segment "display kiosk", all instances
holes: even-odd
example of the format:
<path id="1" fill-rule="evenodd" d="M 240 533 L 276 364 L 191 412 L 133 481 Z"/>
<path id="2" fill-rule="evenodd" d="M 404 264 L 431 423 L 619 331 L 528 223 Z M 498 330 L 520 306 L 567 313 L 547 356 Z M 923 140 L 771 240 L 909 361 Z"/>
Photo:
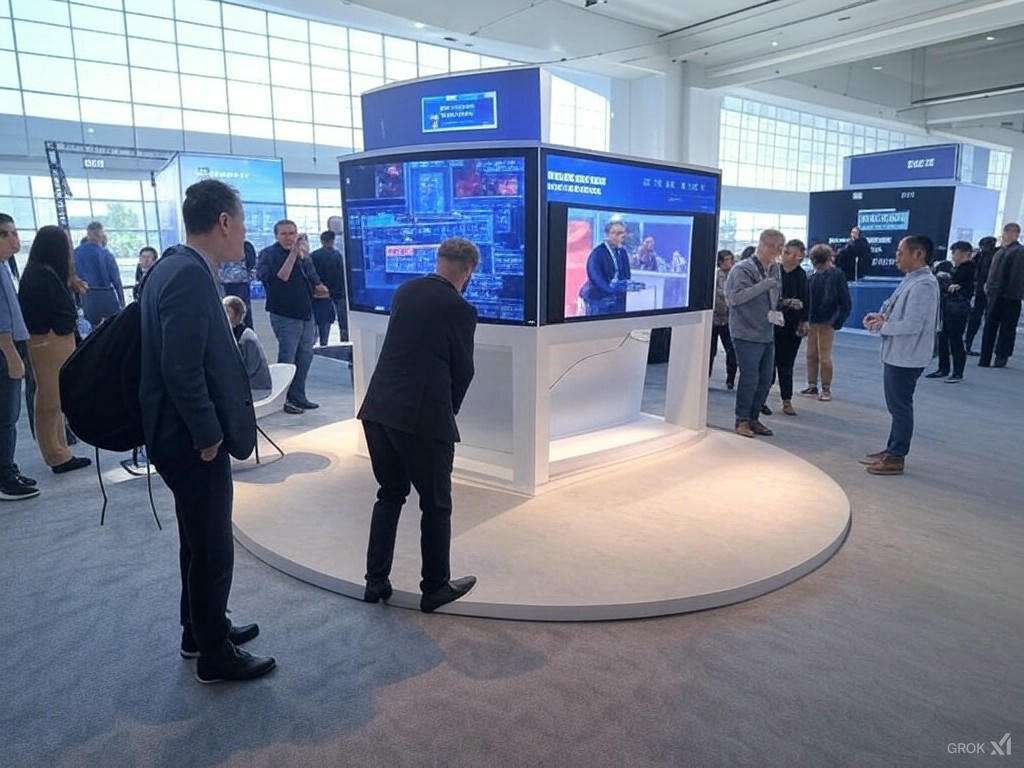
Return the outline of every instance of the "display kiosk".
<path id="1" fill-rule="evenodd" d="M 475 352 L 476 376 L 458 417 L 461 436 L 455 459 L 455 476 L 532 495 L 574 473 L 696 440 L 704 434 L 707 408 L 706 363 L 708 359 L 720 188 L 719 171 L 560 148 L 542 143 L 537 120 L 533 141 L 524 141 L 523 114 L 540 115 L 543 71 L 527 69 L 501 73 L 518 92 L 515 101 L 484 75 L 407 84 L 368 94 L 366 119 L 380 130 L 367 142 L 377 149 L 340 159 L 355 396 L 361 403 L 382 344 L 392 292 L 404 280 L 431 272 L 439 243 L 448 236 L 464 236 L 478 244 L 483 258 L 465 294 L 479 314 Z M 652 327 L 673 328 L 664 417 L 642 412 L 649 332 Z M 515 141 L 480 141 L 502 125 L 505 105 L 516 108 Z M 431 139 L 427 146 L 381 146 L 392 135 L 403 141 L 410 122 Z M 620 251 L 608 249 L 605 228 L 616 223 L 625 232 Z M 389 114 L 401 123 L 392 129 Z"/>

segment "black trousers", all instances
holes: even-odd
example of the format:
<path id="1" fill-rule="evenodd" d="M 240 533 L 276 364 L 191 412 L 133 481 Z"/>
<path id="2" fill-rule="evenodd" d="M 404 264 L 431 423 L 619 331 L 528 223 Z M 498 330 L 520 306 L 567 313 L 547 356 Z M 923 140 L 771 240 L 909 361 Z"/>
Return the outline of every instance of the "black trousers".
<path id="1" fill-rule="evenodd" d="M 981 327 L 987 305 L 987 295 L 982 291 L 976 293 L 973 305 L 967 325 L 965 340 L 965 346 L 967 350 L 971 349 L 977 333 Z"/>
<path id="2" fill-rule="evenodd" d="M 390 575 L 400 513 L 411 487 L 415 488 L 420 498 L 421 520 L 421 591 L 428 593 L 438 589 L 450 579 L 451 499 L 451 476 L 454 454 L 454 443 L 428 440 L 370 421 L 364 421 L 363 426 L 373 471 L 379 487 L 372 515 L 368 548 L 366 578 L 368 582 L 382 581 Z"/>
<path id="3" fill-rule="evenodd" d="M 1001 298 L 990 300 L 983 333 L 980 363 L 984 365 L 990 364 L 993 352 L 997 358 L 1008 358 L 1013 355 L 1016 329 L 1021 313 L 1021 300 L 1016 300 Z"/>
<path id="4" fill-rule="evenodd" d="M 205 655 L 216 655 L 225 649 L 230 625 L 226 612 L 233 572 L 233 544 L 231 520 L 233 493 L 230 458 L 226 449 L 222 447 L 212 462 L 203 462 L 197 453 L 183 460 L 158 462 L 157 470 L 174 495 L 180 543 L 179 558 L 181 577 L 180 621 L 183 627 L 190 627 L 201 653 Z"/>
<path id="5" fill-rule="evenodd" d="M 779 383 L 781 399 L 785 401 L 791 400 L 793 395 L 793 374 L 795 362 L 802 340 L 793 329 L 786 327 L 781 328 L 775 327 L 775 368 Z"/>
<path id="6" fill-rule="evenodd" d="M 966 359 L 966 350 L 964 342 L 964 330 L 969 317 L 966 311 L 961 313 L 946 311 L 943 315 L 943 330 L 939 333 L 938 344 L 938 365 L 940 371 L 951 372 L 958 377 L 963 375 Z M 950 368 L 950 358 L 952 358 L 952 368 Z"/>
<path id="7" fill-rule="evenodd" d="M 719 338 L 726 352 L 727 381 L 731 382 L 735 380 L 737 369 L 737 359 L 735 349 L 728 325 L 716 326 L 712 325 L 712 332 L 709 371 L 709 378 L 713 371 L 714 363 L 717 352 Z"/>

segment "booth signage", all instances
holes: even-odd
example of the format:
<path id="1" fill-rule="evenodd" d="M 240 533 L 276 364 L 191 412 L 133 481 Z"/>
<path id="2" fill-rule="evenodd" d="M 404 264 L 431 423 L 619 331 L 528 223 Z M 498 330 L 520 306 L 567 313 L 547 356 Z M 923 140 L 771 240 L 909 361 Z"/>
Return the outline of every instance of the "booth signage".
<path id="1" fill-rule="evenodd" d="M 422 111 L 422 128 L 424 133 L 471 130 L 492 130 L 498 127 L 496 90 L 479 93 L 465 93 L 423 97 L 421 101 Z"/>
<path id="2" fill-rule="evenodd" d="M 856 185 L 891 183 L 902 183 L 926 180 L 942 180 L 953 181 L 957 178 L 958 155 L 959 146 L 955 144 L 920 147 L 854 156 L 850 157 L 849 184 Z"/>

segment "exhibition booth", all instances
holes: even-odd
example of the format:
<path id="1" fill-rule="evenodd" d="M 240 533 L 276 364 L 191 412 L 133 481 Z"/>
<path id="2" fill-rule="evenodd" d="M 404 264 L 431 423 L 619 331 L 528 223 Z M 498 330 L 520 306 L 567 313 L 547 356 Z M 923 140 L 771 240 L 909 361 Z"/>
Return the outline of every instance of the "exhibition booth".
<path id="1" fill-rule="evenodd" d="M 845 189 L 811 193 L 808 216 L 808 246 L 826 242 L 838 251 L 848 244 L 851 227 L 857 226 L 870 246 L 870 254 L 847 265 L 847 271 L 853 270 L 855 279 L 849 283 L 853 308 L 846 325 L 860 330 L 863 315 L 876 311 L 889 296 L 902 276 L 895 264 L 895 253 L 901 239 L 910 234 L 927 234 L 936 245 L 935 260 L 944 260 L 948 245 L 961 239 L 977 246 L 979 238 L 996 233 L 999 191 L 984 187 L 988 165 L 988 151 L 967 145 L 941 144 L 853 156 L 845 159 Z"/>
<path id="2" fill-rule="evenodd" d="M 839 549 L 849 527 L 849 502 L 838 485 L 813 466 L 769 445 L 707 430 L 707 376 L 721 179 L 718 171 L 564 148 L 546 143 L 548 75 L 542 68 L 527 67 L 397 83 L 363 95 L 366 152 L 340 158 L 355 409 L 364 396 L 385 336 L 392 296 L 403 281 L 432 272 L 438 246 L 446 237 L 467 237 L 481 248 L 481 262 L 464 294 L 479 314 L 474 351 L 476 374 L 457 419 L 462 437 L 454 459 L 453 564 L 481 579 L 471 596 L 445 607 L 451 613 L 542 620 L 587 620 L 646 616 L 707 608 L 754 597 L 805 575 Z M 360 598 L 369 514 L 376 490 L 358 423 L 349 420 L 290 439 L 282 461 L 236 479 L 236 534 L 245 545 L 276 568 L 340 593 Z M 399 530 L 392 603 L 418 604 L 418 511 L 410 503 Z M 663 414 L 643 411 L 650 329 L 673 328 Z M 753 484 L 738 495 L 737 479 Z"/>

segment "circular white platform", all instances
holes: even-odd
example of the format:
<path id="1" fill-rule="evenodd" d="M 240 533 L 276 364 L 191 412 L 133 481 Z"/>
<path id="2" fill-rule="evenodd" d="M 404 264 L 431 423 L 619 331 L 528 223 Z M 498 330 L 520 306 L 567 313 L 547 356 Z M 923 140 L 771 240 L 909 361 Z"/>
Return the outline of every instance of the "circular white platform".
<path id="1" fill-rule="evenodd" d="M 480 581 L 472 593 L 440 610 L 457 614 L 511 619 L 573 621 L 636 618 L 701 610 L 750 599 L 788 584 L 817 568 L 841 547 L 850 526 L 850 503 L 841 488 L 819 469 L 763 439 L 751 440 L 713 430 L 699 443 L 582 474 L 576 481 L 533 498 L 455 483 L 451 563 L 454 576 L 474 574 Z M 326 589 L 361 600 L 370 511 L 377 492 L 368 461 L 350 451 L 357 422 L 351 421 L 320 428 L 282 442 L 287 457 L 258 467 L 249 463 L 235 467 L 235 536 L 250 551 L 276 569 Z M 402 515 L 394 561 L 392 606 L 419 608 L 419 501 L 413 491 Z"/>

